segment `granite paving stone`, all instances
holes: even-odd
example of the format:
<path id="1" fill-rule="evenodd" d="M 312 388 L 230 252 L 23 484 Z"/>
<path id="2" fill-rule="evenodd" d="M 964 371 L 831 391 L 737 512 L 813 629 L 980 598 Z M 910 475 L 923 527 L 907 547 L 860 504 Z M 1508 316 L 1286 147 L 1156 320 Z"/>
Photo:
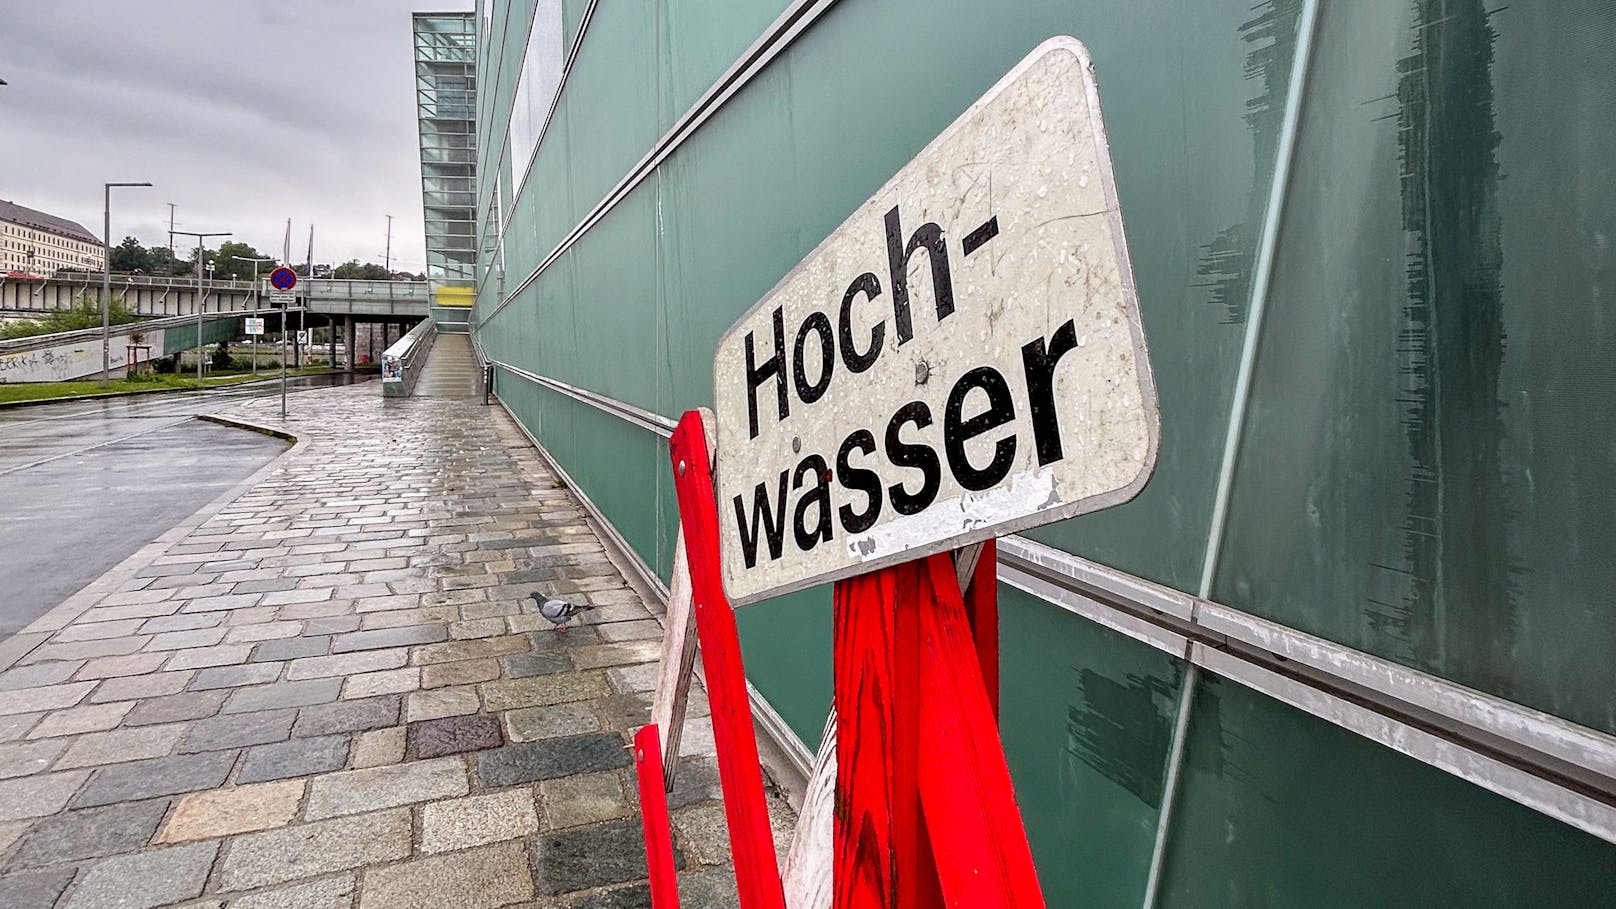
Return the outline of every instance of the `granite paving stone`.
<path id="1" fill-rule="evenodd" d="M 386 694 L 399 694 L 415 690 L 419 687 L 420 669 L 415 667 L 406 667 L 399 669 L 382 671 L 349 676 L 344 683 L 342 695 L 345 699 L 363 698 Z"/>
<path id="2" fill-rule="evenodd" d="M 546 828 L 552 830 L 594 823 L 628 815 L 632 810 L 626 797 L 622 781 L 614 770 L 565 776 L 543 781 L 539 787 L 539 802 L 543 806 Z"/>
<path id="3" fill-rule="evenodd" d="M 466 716 L 443 718 L 409 724 L 407 736 L 407 757 L 412 760 L 424 759 L 497 747 L 503 743 L 499 720 L 494 715 L 477 714 Z"/>
<path id="4" fill-rule="evenodd" d="M 323 655 L 329 653 L 332 637 L 328 635 L 288 637 L 263 641 L 252 648 L 251 660 L 258 662 L 276 660 L 291 660 Z"/>
<path id="5" fill-rule="evenodd" d="M 183 724 L 167 724 L 87 734 L 76 738 L 55 765 L 57 770 L 118 763 L 158 757 L 169 754 L 185 732 Z"/>
<path id="6" fill-rule="evenodd" d="M 79 734 L 111 729 L 120 724 L 135 705 L 131 700 L 95 705 L 84 705 L 55 712 L 49 715 L 30 731 L 28 737 L 32 739 Z"/>
<path id="7" fill-rule="evenodd" d="M 227 714 L 191 723 L 177 750 L 182 753 L 223 750 L 263 744 L 285 740 L 289 737 L 298 712 L 294 708 L 246 713 Z"/>
<path id="8" fill-rule="evenodd" d="M 580 670 L 658 661 L 660 654 L 660 640 L 641 640 L 577 648 L 569 652 L 573 662 Z"/>
<path id="9" fill-rule="evenodd" d="M 255 710 L 310 706 L 335 701 L 339 695 L 344 681 L 340 678 L 325 678 L 235 688 L 222 710 L 226 713 L 250 712 Z"/>
<path id="10" fill-rule="evenodd" d="M 298 884 L 266 890 L 234 898 L 228 902 L 229 909 L 350 909 L 356 889 L 356 882 L 350 874 L 344 874 Z"/>
<path id="11" fill-rule="evenodd" d="M 476 689 L 470 686 L 444 688 L 412 692 L 408 695 L 407 720 L 413 722 L 477 713 L 480 705 Z"/>
<path id="12" fill-rule="evenodd" d="M 206 752 L 202 753 L 130 761 L 98 769 L 89 782 L 72 802 L 74 807 L 90 807 L 214 788 L 222 784 L 233 766 L 238 755 L 234 752 Z"/>
<path id="13" fill-rule="evenodd" d="M 55 685 L 68 681 L 84 664 L 85 660 L 72 660 L 41 663 L 13 668 L 0 673 L 0 691 L 6 691 Z"/>
<path id="14" fill-rule="evenodd" d="M 309 738 L 294 738 L 288 741 L 258 746 L 248 750 L 237 775 L 237 783 L 251 783 L 305 776 L 341 770 L 347 762 L 349 751 L 349 737 L 344 734 Z"/>
<path id="15" fill-rule="evenodd" d="M 195 677 L 195 671 L 161 672 L 146 676 L 130 677 L 104 681 L 91 693 L 87 700 L 92 703 L 160 697 L 180 692 Z"/>
<path id="16" fill-rule="evenodd" d="M 350 675 L 359 673 L 401 668 L 409 659 L 406 649 L 395 649 L 311 657 L 293 660 L 288 666 L 287 678 L 294 681 L 307 679 Z"/>
<path id="17" fill-rule="evenodd" d="M 622 737 L 615 733 L 592 733 L 511 745 L 478 753 L 475 762 L 478 779 L 483 786 L 493 787 L 540 781 L 573 774 L 627 767 L 630 762 L 627 748 Z"/>
<path id="18" fill-rule="evenodd" d="M 175 650 L 186 650 L 196 648 L 209 648 L 220 644 L 227 632 L 222 627 L 207 628 L 159 633 L 154 635 L 144 648 L 148 651 Z"/>
<path id="19" fill-rule="evenodd" d="M 365 872 L 359 909 L 431 909 L 451 905 L 461 909 L 493 909 L 529 899 L 534 895 L 534 887 L 527 868 L 527 855 L 518 842 L 472 849 L 455 855 L 425 858 Z"/>
<path id="20" fill-rule="evenodd" d="M 68 746 L 67 740 L 46 740 L 0 744 L 0 779 L 26 776 L 43 772 Z"/>
<path id="21" fill-rule="evenodd" d="M 120 620 L 74 624 L 62 629 L 52 636 L 51 641 L 62 643 L 86 641 L 128 636 L 136 634 L 143 620 L 138 618 Z"/>
<path id="22" fill-rule="evenodd" d="M 243 625 L 229 628 L 224 642 L 229 644 L 252 643 L 289 638 L 299 636 L 303 630 L 303 623 L 295 621 L 265 621 L 257 624 Z"/>
<path id="23" fill-rule="evenodd" d="M 251 645 L 218 645 L 174 652 L 165 666 L 166 670 L 197 669 L 235 665 L 245 662 L 251 653 Z"/>
<path id="24" fill-rule="evenodd" d="M 45 816 L 61 811 L 73 795 L 84 783 L 90 772 L 81 770 L 73 772 L 57 772 L 18 779 L 0 780 L 0 822 Z"/>
<path id="25" fill-rule="evenodd" d="M 157 653 L 134 653 L 126 655 L 97 657 L 88 660 L 75 676 L 78 680 L 91 679 L 103 679 L 127 676 L 145 675 L 157 671 L 171 656 L 165 652 Z"/>
<path id="26" fill-rule="evenodd" d="M 443 625 L 417 625 L 407 627 L 357 631 L 337 635 L 332 642 L 332 653 L 341 653 L 428 644 L 447 640 L 448 634 Z"/>
<path id="27" fill-rule="evenodd" d="M 358 615 L 341 614 L 340 615 L 310 616 L 304 625 L 304 635 L 335 635 L 358 630 L 362 621 Z"/>
<path id="28" fill-rule="evenodd" d="M 487 710 L 496 711 L 535 706 L 541 706 L 601 697 L 612 693 L 603 672 L 567 673 L 526 678 L 497 680 L 479 685 Z"/>
<path id="29" fill-rule="evenodd" d="M 214 842 L 149 850 L 138 854 L 105 859 L 89 867 L 77 880 L 64 909 L 101 909 L 112 905 L 123 909 L 153 909 L 200 895 L 218 848 Z"/>
<path id="30" fill-rule="evenodd" d="M 265 684 L 275 681 L 281 675 L 284 664 L 276 662 L 206 668 L 199 671 L 190 686 L 191 690 L 209 690 Z"/>
<path id="31" fill-rule="evenodd" d="M 415 651 L 413 658 L 416 664 L 425 665 L 434 663 L 502 656 L 527 651 L 530 643 L 524 636 L 512 636 L 462 641 L 452 641 L 426 646 Z"/>
<path id="32" fill-rule="evenodd" d="M 421 688 L 434 688 L 473 684 L 499 678 L 501 674 L 501 663 L 494 659 L 479 659 L 435 664 L 421 667 Z"/>
<path id="33" fill-rule="evenodd" d="M 165 633 L 206 629 L 218 627 L 225 616 L 218 614 L 176 614 L 178 615 L 156 617 L 143 620 L 138 631 L 142 634 L 157 635 Z"/>
<path id="34" fill-rule="evenodd" d="M 157 838 L 158 843 L 174 843 L 208 839 L 280 827 L 289 822 L 297 812 L 305 787 L 303 780 L 286 780 L 193 793 L 181 798 Z"/>
<path id="35" fill-rule="evenodd" d="M 556 894 L 636 880 L 647 876 L 642 829 L 637 820 L 617 820 L 593 826 L 573 828 L 542 835 L 535 840 L 532 852 L 532 865 L 536 884 L 541 893 Z M 682 855 L 676 849 L 675 856 L 676 865 L 683 867 Z"/>
<path id="36" fill-rule="evenodd" d="M 46 643 L 36 648 L 25 658 L 25 662 L 32 663 L 61 660 L 88 660 L 108 656 L 132 654 L 140 649 L 148 639 L 142 635 L 73 643 Z"/>
<path id="37" fill-rule="evenodd" d="M 406 744 L 406 727 L 398 726 L 389 728 L 373 730 L 361 733 L 354 744 L 352 762 L 353 768 L 360 769 L 398 763 L 403 760 Z"/>
<path id="38" fill-rule="evenodd" d="M 224 691 L 189 692 L 146 699 L 137 702 L 124 721 L 126 726 L 139 726 L 187 721 L 206 718 L 218 713 L 228 693 Z"/>
<path id="39" fill-rule="evenodd" d="M 447 852 L 530 835 L 538 830 L 538 820 L 531 788 L 523 788 L 487 793 L 425 804 L 419 809 L 421 850 L 430 853 Z"/>
<path id="40" fill-rule="evenodd" d="M 0 876 L 0 906 L 11 907 L 53 907 L 76 874 L 75 868 L 45 870 Z"/>
<path id="41" fill-rule="evenodd" d="M 523 678 L 573 671 L 574 667 L 567 654 L 561 650 L 537 653 L 519 654 L 506 657 L 503 661 L 503 676 L 510 679 Z"/>
<path id="42" fill-rule="evenodd" d="M 0 716 L 0 742 L 14 741 L 22 738 L 46 715 L 42 713 L 31 713 L 29 714 L 15 714 L 7 716 Z"/>
<path id="43" fill-rule="evenodd" d="M 708 802 L 672 812 L 670 819 L 678 846 L 693 863 L 708 865 L 722 864 L 728 861 L 730 846 L 723 804 Z"/>
<path id="44" fill-rule="evenodd" d="M 39 820 L 30 827 L 6 865 L 7 870 L 73 862 L 137 850 L 148 844 L 167 811 L 169 802 L 160 799 L 66 812 Z"/>
<path id="45" fill-rule="evenodd" d="M 587 704 L 575 702 L 550 706 L 511 710 L 501 714 L 507 737 L 514 742 L 525 742 L 598 731 L 602 728 L 599 720 Z"/>
<path id="46" fill-rule="evenodd" d="M 292 733 L 298 736 L 317 736 L 374 729 L 399 723 L 401 702 L 399 695 L 385 695 L 375 697 L 337 702 L 302 708 Z"/>
<path id="47" fill-rule="evenodd" d="M 376 810 L 449 797 L 467 795 L 469 787 L 465 765 L 458 756 L 321 775 L 311 779 L 306 816 L 315 819 Z"/>

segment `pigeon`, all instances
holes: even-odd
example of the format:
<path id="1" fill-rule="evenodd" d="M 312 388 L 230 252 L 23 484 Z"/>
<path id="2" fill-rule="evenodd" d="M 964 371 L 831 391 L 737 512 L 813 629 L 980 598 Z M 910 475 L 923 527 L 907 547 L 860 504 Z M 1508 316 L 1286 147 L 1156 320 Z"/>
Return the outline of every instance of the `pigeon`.
<path id="1" fill-rule="evenodd" d="M 556 626 L 553 630 L 564 633 L 571 618 L 581 612 L 594 608 L 591 604 L 574 604 L 564 600 L 546 597 L 536 590 L 528 596 L 537 603 L 539 613 Z"/>

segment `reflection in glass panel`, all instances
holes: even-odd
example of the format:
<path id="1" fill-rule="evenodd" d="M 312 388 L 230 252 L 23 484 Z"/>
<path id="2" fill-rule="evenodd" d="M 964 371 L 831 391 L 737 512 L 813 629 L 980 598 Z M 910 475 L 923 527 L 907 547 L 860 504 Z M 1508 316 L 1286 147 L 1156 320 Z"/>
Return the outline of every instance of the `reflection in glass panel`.
<path id="1" fill-rule="evenodd" d="M 1467 782 L 1232 682 L 1203 674 L 1193 700 L 1158 906 L 1202 909 L 1221 907 L 1579 907 L 1609 904 L 1610 870 L 1616 867 L 1616 847 Z"/>
<path id="2" fill-rule="evenodd" d="M 564 57 L 561 17 L 561 0 L 540 0 L 535 7 L 510 116 L 509 136 L 515 184 L 519 187 L 526 174 L 535 146 L 539 141 L 560 81 Z"/>
<path id="3" fill-rule="evenodd" d="M 1616 321 L 1610 313 L 1616 250 L 1616 62 L 1607 40 L 1616 30 L 1616 6 L 1598 1 L 1494 7 L 1475 0 L 1324 4 L 1308 92 L 1215 598 L 1294 626 L 1604 730 L 1616 732 L 1616 611 L 1610 603 L 1616 584 L 1616 483 Z"/>

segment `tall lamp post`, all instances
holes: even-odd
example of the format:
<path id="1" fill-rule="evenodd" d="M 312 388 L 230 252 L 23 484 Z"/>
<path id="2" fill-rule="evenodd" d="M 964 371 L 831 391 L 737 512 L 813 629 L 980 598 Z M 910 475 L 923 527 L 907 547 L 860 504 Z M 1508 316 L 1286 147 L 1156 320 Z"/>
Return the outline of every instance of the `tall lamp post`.
<path id="1" fill-rule="evenodd" d="M 153 185 L 148 182 L 112 182 L 104 184 L 104 253 L 101 304 L 102 326 L 102 365 L 101 382 L 106 383 L 110 378 L 110 194 L 111 187 L 149 187 Z"/>
<path id="2" fill-rule="evenodd" d="M 258 282 L 258 274 L 259 264 L 277 261 L 268 257 L 263 258 L 234 256 L 230 258 L 235 261 L 253 262 L 253 313 L 256 318 L 261 305 L 260 286 Z M 252 352 L 252 374 L 257 375 L 257 340 L 254 336 Z"/>
<path id="3" fill-rule="evenodd" d="M 196 272 L 197 288 L 196 311 L 196 339 L 198 351 L 197 370 L 197 380 L 201 382 L 203 375 L 202 363 L 204 346 L 202 339 L 202 306 L 204 298 L 203 271 L 204 241 L 206 237 L 222 237 L 231 236 L 231 232 L 208 232 L 174 231 L 175 235 L 193 236 L 197 238 L 197 255 Z"/>

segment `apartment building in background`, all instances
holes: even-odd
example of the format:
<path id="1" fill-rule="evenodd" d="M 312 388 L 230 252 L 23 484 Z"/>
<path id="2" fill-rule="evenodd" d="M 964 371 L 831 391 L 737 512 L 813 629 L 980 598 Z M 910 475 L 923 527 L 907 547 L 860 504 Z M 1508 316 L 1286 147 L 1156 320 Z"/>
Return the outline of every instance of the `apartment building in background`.
<path id="1" fill-rule="evenodd" d="M 100 271 L 105 266 L 102 241 L 76 222 L 0 199 L 0 272 L 19 271 L 48 276 L 61 269 Z"/>

